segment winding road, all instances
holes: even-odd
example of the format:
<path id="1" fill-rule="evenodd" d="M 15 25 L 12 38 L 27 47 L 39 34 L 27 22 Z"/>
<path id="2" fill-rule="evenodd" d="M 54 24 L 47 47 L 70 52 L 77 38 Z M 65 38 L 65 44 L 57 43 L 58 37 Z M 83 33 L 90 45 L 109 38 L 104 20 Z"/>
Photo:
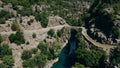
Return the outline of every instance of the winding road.
<path id="1" fill-rule="evenodd" d="M 101 48 L 105 51 L 108 56 L 110 52 L 110 49 L 117 47 L 113 45 L 104 44 L 94 41 L 87 33 L 87 29 L 84 28 L 86 27 L 78 27 L 70 26 L 68 27 L 75 28 L 82 28 L 82 34 L 86 39 L 87 40 L 93 44 L 94 45 Z M 58 58 L 55 59 L 50 61 L 49 61 L 44 68 L 51 68 L 54 63 L 58 61 Z M 67 42 L 62 46 L 64 47 L 67 43 Z M 109 63 L 109 56 L 107 60 Z"/>
<path id="2" fill-rule="evenodd" d="M 87 33 L 87 29 L 84 28 L 84 27 L 80 27 L 82 28 L 82 34 L 87 40 L 93 44 L 98 47 L 100 47 L 104 49 L 108 49 L 115 48 L 117 46 L 106 44 L 104 44 L 97 42 L 90 37 Z"/>
<path id="3" fill-rule="evenodd" d="M 13 49 L 12 50 L 15 62 L 14 64 L 14 68 L 22 68 L 21 65 L 22 67 L 22 62 L 21 55 L 23 51 L 25 48 L 30 49 L 34 47 L 38 47 L 36 46 L 40 43 L 36 43 L 36 45 L 34 46 L 21 46 L 23 47 L 19 46 L 17 46 L 14 44 L 9 46 Z M 76 28 L 72 26 L 70 26 L 66 24 L 64 25 L 59 25 L 57 26 L 44 28 L 36 30 L 24 30 L 23 32 L 25 36 L 32 35 L 34 33 L 39 34 L 41 36 L 40 39 L 43 39 L 47 37 L 47 35 L 44 35 L 51 29 L 58 30 L 64 27 Z M 111 48 L 115 48 L 116 46 L 106 44 L 102 44 L 98 42 L 97 42 L 90 37 L 87 33 L 87 29 L 86 29 L 83 27 L 79 27 L 80 28 L 82 28 L 82 34 L 86 39 L 87 40 L 93 44 L 98 47 L 100 47 L 104 50 L 105 50 L 108 55 L 109 55 L 110 50 Z M 44 67 L 46 68 L 46 67 L 49 68 L 50 68 L 53 63 L 57 62 L 57 57 L 56 59 L 51 61 L 46 64 L 49 66 Z M 8 32 L 0 32 L 1 35 L 8 35 L 8 36 L 12 33 L 17 33 L 15 31 L 12 31 Z M 63 47 L 65 46 L 64 44 Z M 78 27 L 76 27 L 77 29 Z"/>

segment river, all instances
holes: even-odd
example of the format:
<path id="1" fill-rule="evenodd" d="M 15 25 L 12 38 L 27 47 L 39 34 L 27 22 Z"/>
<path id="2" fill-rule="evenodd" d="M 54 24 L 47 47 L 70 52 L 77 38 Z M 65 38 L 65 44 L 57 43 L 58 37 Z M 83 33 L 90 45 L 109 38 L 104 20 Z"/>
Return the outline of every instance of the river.
<path id="1" fill-rule="evenodd" d="M 69 68 L 74 64 L 75 60 L 75 54 L 76 44 L 76 40 L 75 36 L 77 32 L 76 31 L 75 29 L 71 29 L 71 33 L 70 38 L 68 41 L 67 45 L 63 48 L 59 56 L 59 60 L 55 63 L 53 64 L 52 68 Z"/>

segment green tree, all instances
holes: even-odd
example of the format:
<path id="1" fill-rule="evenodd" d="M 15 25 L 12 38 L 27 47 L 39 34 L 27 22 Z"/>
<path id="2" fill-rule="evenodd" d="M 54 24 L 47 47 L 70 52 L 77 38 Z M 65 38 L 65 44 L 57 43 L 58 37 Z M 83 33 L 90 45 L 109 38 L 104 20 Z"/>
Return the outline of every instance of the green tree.
<path id="1" fill-rule="evenodd" d="M 77 35 L 76 36 L 78 43 L 77 48 L 75 52 L 76 53 L 76 57 L 77 61 L 76 62 L 85 66 L 85 67 L 96 68 L 100 68 L 98 67 L 103 68 L 104 64 L 105 56 L 105 52 L 99 49 L 92 48 L 91 47 L 89 51 L 86 47 L 86 44 L 84 39 L 82 37 L 81 31 L 83 30 L 79 29 Z M 95 47 L 94 45 L 93 47 Z"/>
<path id="2" fill-rule="evenodd" d="M 71 67 L 74 68 L 85 68 L 85 66 L 79 63 L 75 63 L 75 65 Z"/>
<path id="3" fill-rule="evenodd" d="M 1 10 L 0 13 L 0 24 L 5 24 L 5 21 L 10 18 L 14 16 L 13 14 L 4 10 Z"/>
<path id="4" fill-rule="evenodd" d="M 53 56 L 53 58 L 59 57 L 57 56 L 60 54 L 61 50 L 61 46 L 58 42 L 54 42 L 53 45 L 52 43 L 50 49 L 49 47 L 50 52 Z"/>
<path id="5" fill-rule="evenodd" d="M 21 31 L 17 31 L 16 34 L 11 34 L 9 37 L 10 42 L 13 43 L 13 42 L 17 44 L 18 45 L 26 43 L 25 42 L 24 36 L 22 32 Z"/>
<path id="6" fill-rule="evenodd" d="M 112 27 L 112 31 L 116 38 L 120 38 L 120 27 L 114 26 Z"/>
<path id="7" fill-rule="evenodd" d="M 48 47 L 46 43 L 44 42 L 40 42 L 37 47 L 38 47 L 39 50 L 40 48 L 41 53 L 46 54 L 48 53 Z"/>
<path id="8" fill-rule="evenodd" d="M 0 63 L 0 68 L 9 68 L 9 66 L 3 63 Z"/>
<path id="9" fill-rule="evenodd" d="M 99 66 L 101 63 L 99 61 L 103 62 L 104 64 L 103 60 L 104 61 L 105 56 L 104 58 L 102 57 L 105 55 L 103 51 L 98 50 L 94 50 L 94 49 L 89 51 L 83 48 L 79 47 L 78 49 L 77 47 L 76 53 L 78 62 L 79 62 L 84 65 L 88 67 L 99 67 Z M 104 59 L 100 59 L 102 58 L 103 58 Z M 92 61 L 91 62 L 91 60 L 92 60 Z"/>
<path id="10" fill-rule="evenodd" d="M 38 54 L 36 55 L 31 59 L 25 60 L 23 63 L 23 67 L 30 68 L 38 67 L 39 68 L 43 68 L 46 62 L 47 62 L 47 58 L 46 55 L 42 54 Z"/>
<path id="11" fill-rule="evenodd" d="M 34 68 L 36 64 L 35 65 L 35 61 L 33 57 L 32 59 L 24 60 L 23 63 L 23 67 L 28 68 Z"/>
<path id="12" fill-rule="evenodd" d="M 9 37 L 9 39 L 11 43 L 15 41 L 16 39 L 16 35 L 15 34 L 11 34 Z"/>
<path id="13" fill-rule="evenodd" d="M 47 33 L 49 36 L 53 37 L 55 33 L 54 29 L 50 29 Z"/>
<path id="14" fill-rule="evenodd" d="M 14 64 L 14 60 L 12 56 L 4 56 L 2 59 L 4 64 L 8 65 L 8 68 L 12 68 L 12 67 Z"/>
<path id="15" fill-rule="evenodd" d="M 32 9 L 29 7 L 24 7 L 23 9 L 18 11 L 18 13 L 22 15 L 23 16 L 29 16 L 33 14 Z M 28 5 L 28 4 L 27 3 L 27 5 Z"/>
<path id="16" fill-rule="evenodd" d="M 57 36 L 60 37 L 62 36 L 62 33 L 59 29 L 57 32 Z"/>
<path id="17" fill-rule="evenodd" d="M 6 22 L 5 18 L 0 18 L 0 24 L 5 24 L 5 20 Z"/>
<path id="18" fill-rule="evenodd" d="M 14 31 L 20 30 L 19 24 L 15 21 L 14 21 L 11 26 L 11 29 Z"/>
<path id="19" fill-rule="evenodd" d="M 38 50 L 37 48 L 33 48 L 31 49 L 33 54 L 35 54 L 39 51 Z"/>
<path id="20" fill-rule="evenodd" d="M 32 57 L 32 52 L 28 50 L 24 50 L 22 54 L 22 57 L 20 57 L 24 60 L 26 60 Z"/>
<path id="21" fill-rule="evenodd" d="M 43 54 L 39 54 L 35 56 L 34 59 L 36 64 L 38 68 L 43 68 L 47 61 L 47 56 Z"/>
<path id="22" fill-rule="evenodd" d="M 41 22 L 41 26 L 45 28 L 46 26 L 47 28 L 48 20 L 48 14 L 44 12 L 40 13 L 35 13 L 35 18 L 36 20 Z"/>
<path id="23" fill-rule="evenodd" d="M 4 57 L 6 55 L 12 55 L 12 51 L 9 47 L 8 44 L 0 44 L 0 58 Z"/>
<path id="24" fill-rule="evenodd" d="M 113 66 L 119 64 L 120 62 L 120 57 L 119 59 L 120 55 L 120 48 L 118 47 L 116 48 L 111 52 L 110 57 L 110 61 Z"/>
<path id="25" fill-rule="evenodd" d="M 36 33 L 33 33 L 32 36 L 34 38 L 36 38 Z"/>

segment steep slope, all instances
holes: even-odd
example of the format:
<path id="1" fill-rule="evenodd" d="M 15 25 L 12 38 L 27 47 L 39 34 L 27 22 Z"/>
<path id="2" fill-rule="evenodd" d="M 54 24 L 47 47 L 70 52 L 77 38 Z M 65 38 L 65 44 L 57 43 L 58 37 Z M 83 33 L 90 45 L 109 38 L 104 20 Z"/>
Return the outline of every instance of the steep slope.
<path id="1" fill-rule="evenodd" d="M 115 45 L 119 45 L 120 43 L 119 38 L 120 40 L 120 24 L 119 11 L 120 11 L 119 7 L 120 1 L 118 0 L 119 1 L 107 0 L 96 0 L 93 4 L 89 10 L 90 16 L 87 18 L 86 22 L 86 26 L 88 29 L 88 34 L 94 39 L 102 43 L 112 44 Z"/>

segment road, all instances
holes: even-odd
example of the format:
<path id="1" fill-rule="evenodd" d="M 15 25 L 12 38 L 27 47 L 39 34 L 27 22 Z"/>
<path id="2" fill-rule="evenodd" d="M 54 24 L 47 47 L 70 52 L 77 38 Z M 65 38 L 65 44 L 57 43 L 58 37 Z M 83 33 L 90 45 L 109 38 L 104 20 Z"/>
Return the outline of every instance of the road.
<path id="1" fill-rule="evenodd" d="M 44 28 L 36 30 L 24 30 L 23 33 L 25 34 L 29 34 L 39 32 L 45 32 L 51 29 L 53 29 L 57 30 L 62 28 L 63 27 L 68 26 L 69 28 L 69 25 L 65 24 L 66 25 L 62 25 L 51 27 Z M 0 32 L 1 35 L 10 35 L 12 33 L 16 33 L 16 31 L 10 31 L 8 32 Z"/>
<path id="2" fill-rule="evenodd" d="M 104 44 L 97 42 L 90 37 L 87 33 L 87 29 L 83 28 L 85 27 L 80 27 L 82 28 L 82 36 L 83 34 L 84 38 L 86 38 L 86 40 L 90 42 L 94 45 L 101 48 L 105 51 L 107 56 L 107 60 L 105 61 L 109 62 L 109 60 L 110 50 L 115 48 L 117 46 L 113 45 Z"/>
<path id="3" fill-rule="evenodd" d="M 108 56 L 110 52 L 111 47 L 112 48 L 115 48 L 116 46 L 105 44 L 100 43 L 93 40 L 87 33 L 87 29 L 86 29 L 83 27 L 77 27 L 78 28 L 82 28 L 82 35 L 90 42 L 94 45 L 101 48 L 105 51 Z M 54 63 L 58 61 L 58 58 L 55 59 L 50 61 L 49 61 L 44 68 L 51 68 Z M 70 26 L 68 27 L 75 28 L 76 28 L 76 27 Z M 107 60 L 109 63 L 109 58 Z M 68 42 L 64 43 L 67 44 L 67 43 Z M 63 47 L 65 46 L 64 44 Z"/>
<path id="4" fill-rule="evenodd" d="M 93 44 L 98 47 L 100 47 L 104 49 L 110 49 L 115 47 L 117 46 L 106 44 L 104 44 L 97 42 L 90 37 L 87 33 L 87 31 L 83 26 L 82 29 L 82 34 L 87 40 Z"/>
<path id="5" fill-rule="evenodd" d="M 55 31 L 63 28 L 64 27 L 68 26 L 69 28 L 69 25 L 58 25 L 60 26 L 50 27 L 44 28 L 37 30 L 25 30 L 23 31 L 24 37 L 29 37 L 34 33 L 36 33 L 38 40 L 37 38 L 37 42 L 32 42 L 34 41 L 30 38 L 27 39 L 31 41 L 29 42 L 34 44 L 28 45 L 26 45 L 22 44 L 21 46 L 17 46 L 17 45 L 13 43 L 9 45 L 10 47 L 11 49 L 12 47 L 12 51 L 15 63 L 14 62 L 14 67 L 12 68 L 24 68 L 22 66 L 22 62 L 23 62 L 21 58 L 21 55 L 23 51 L 27 49 L 28 50 L 32 48 L 38 47 L 37 46 L 39 43 L 39 41 L 45 39 L 47 37 L 47 33 L 50 29 L 54 29 Z M 0 32 L 1 35 L 7 35 L 8 36 L 12 33 L 16 33 L 16 31 L 12 31 L 8 32 Z M 35 39 L 35 41 L 36 41 L 36 40 Z M 50 65 L 50 64 L 49 63 L 49 65 Z"/>
<path id="6" fill-rule="evenodd" d="M 22 62 L 21 55 L 24 49 L 30 49 L 36 47 L 38 47 L 36 46 L 40 43 L 38 42 L 34 43 L 33 41 L 33 45 L 36 45 L 34 46 L 18 46 L 14 44 L 10 45 L 10 46 L 12 49 L 13 54 L 15 62 L 14 65 L 15 65 L 14 68 L 22 68 L 21 65 L 22 67 Z M 46 38 L 47 35 L 45 34 L 51 29 L 58 30 L 64 27 L 69 27 L 74 28 L 76 27 L 70 26 L 66 24 L 67 25 L 62 25 L 51 27 L 44 28 L 36 30 L 24 30 L 23 32 L 25 36 L 32 35 L 34 33 L 39 34 L 39 36 L 38 36 L 40 40 Z M 82 35 L 90 42 L 96 46 L 99 47 L 103 48 L 103 51 L 104 49 L 109 56 L 109 53 L 111 48 L 115 48 L 116 46 L 106 44 L 102 44 L 98 42 L 97 42 L 90 37 L 87 33 L 87 31 L 84 27 L 80 27 L 82 28 Z M 51 61 L 47 63 L 49 65 L 45 67 L 47 67 L 50 68 L 52 65 L 53 64 L 56 62 L 57 62 L 57 57 L 56 59 Z M 12 31 L 8 32 L 0 32 L 1 35 L 8 35 L 8 36 L 12 33 L 17 33 L 15 31 Z M 63 47 L 65 46 L 64 44 Z M 78 28 L 77 26 L 76 28 Z"/>

